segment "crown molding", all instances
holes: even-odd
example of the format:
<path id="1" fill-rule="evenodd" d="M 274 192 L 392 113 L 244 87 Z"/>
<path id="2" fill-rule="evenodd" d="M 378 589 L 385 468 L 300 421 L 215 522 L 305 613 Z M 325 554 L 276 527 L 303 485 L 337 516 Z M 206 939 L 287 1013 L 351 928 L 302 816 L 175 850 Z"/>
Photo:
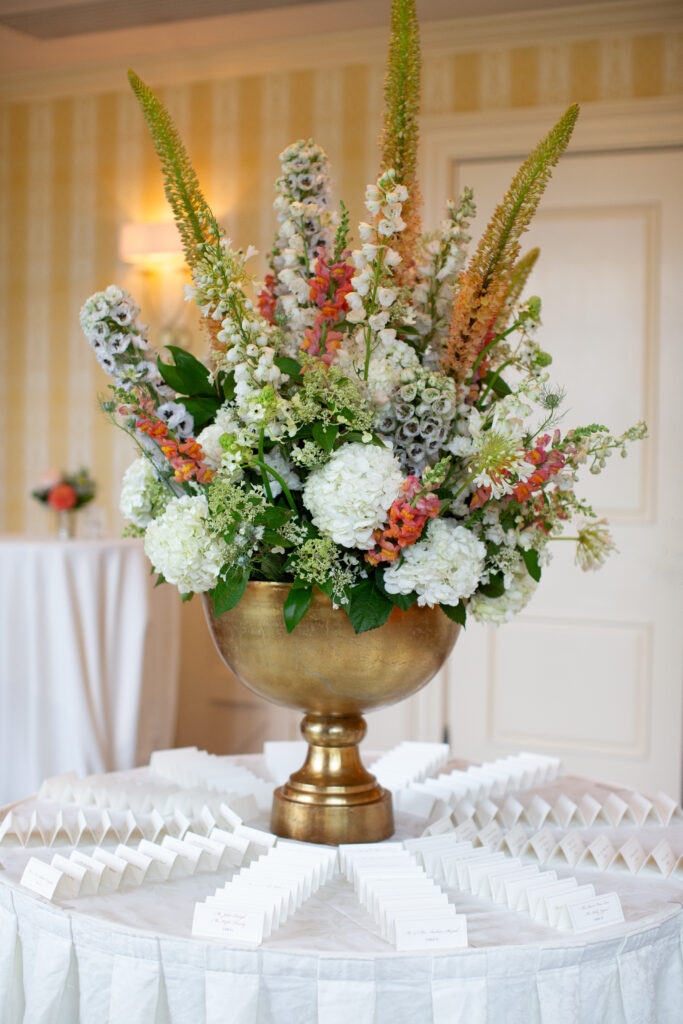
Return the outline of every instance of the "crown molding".
<path id="1" fill-rule="evenodd" d="M 176 50 L 161 54 L 139 54 L 105 58 L 93 63 L 35 72 L 23 72 L 0 77 L 0 101 L 17 102 L 96 93 L 124 91 L 126 69 L 132 61 L 140 74 L 155 87 L 301 69 L 319 70 L 331 67 L 383 62 L 388 38 L 385 27 L 273 39 L 231 47 Z M 615 3 L 584 4 L 550 9 L 426 22 L 421 28 L 423 59 L 457 53 L 618 37 L 683 31 L 683 6 L 679 0 L 621 0 Z"/>

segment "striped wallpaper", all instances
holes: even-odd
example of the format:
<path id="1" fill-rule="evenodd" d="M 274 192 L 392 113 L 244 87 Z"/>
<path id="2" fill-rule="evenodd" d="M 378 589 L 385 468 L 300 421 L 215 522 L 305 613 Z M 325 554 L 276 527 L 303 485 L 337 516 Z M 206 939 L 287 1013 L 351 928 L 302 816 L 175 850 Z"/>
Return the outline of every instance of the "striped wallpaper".
<path id="1" fill-rule="evenodd" d="M 121 529 L 117 506 L 119 476 L 132 457 L 129 441 L 98 413 L 97 398 L 107 383 L 79 331 L 78 310 L 86 296 L 114 281 L 128 286 L 143 305 L 143 317 L 155 328 L 175 313 L 181 298 L 181 277 L 160 284 L 118 261 L 118 228 L 125 221 L 152 221 L 166 218 L 160 174 L 136 104 L 123 81 L 119 92 L 7 103 L 0 108 L 0 432 L 0 532 L 50 532 L 49 516 L 28 494 L 45 469 L 90 466 L 99 484 L 99 498 L 110 532 Z M 160 90 L 181 131 L 213 207 L 236 243 L 267 249 L 273 232 L 272 183 L 278 169 L 277 154 L 290 140 L 311 135 L 325 147 L 332 161 L 337 195 L 345 199 L 355 220 L 360 216 L 364 185 L 375 175 L 382 86 L 382 67 L 349 64 L 324 70 L 299 70 L 177 85 Z M 602 37 L 563 44 L 513 47 L 425 57 L 423 107 L 425 115 L 519 107 L 592 101 L 683 95 L 683 32 Z"/>

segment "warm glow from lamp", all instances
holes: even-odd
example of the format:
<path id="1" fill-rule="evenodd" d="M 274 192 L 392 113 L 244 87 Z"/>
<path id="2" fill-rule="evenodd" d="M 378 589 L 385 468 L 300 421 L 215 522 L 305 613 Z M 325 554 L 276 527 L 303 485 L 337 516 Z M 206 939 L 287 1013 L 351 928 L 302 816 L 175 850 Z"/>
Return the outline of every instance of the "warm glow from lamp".
<path id="1" fill-rule="evenodd" d="M 122 261 L 133 264 L 147 270 L 179 268 L 183 262 L 183 251 L 180 237 L 174 222 L 160 222 L 158 223 L 127 223 L 122 225 L 119 238 L 119 254 Z"/>

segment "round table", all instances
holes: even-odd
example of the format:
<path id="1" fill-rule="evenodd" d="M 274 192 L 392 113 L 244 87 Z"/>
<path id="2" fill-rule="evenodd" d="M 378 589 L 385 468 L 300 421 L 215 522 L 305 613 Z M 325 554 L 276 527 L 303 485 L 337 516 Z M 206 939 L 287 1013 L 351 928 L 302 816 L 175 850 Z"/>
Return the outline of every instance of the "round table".
<path id="1" fill-rule="evenodd" d="M 23 889 L 18 881 L 30 855 L 49 860 L 54 850 L 0 844 L 0 1019 L 5 1024 L 168 1024 L 409 1024 L 679 1024 L 683 1003 L 683 886 L 674 880 L 636 878 L 625 872 L 565 871 L 601 891 L 618 890 L 626 922 L 582 936 L 570 936 L 462 892 L 449 891 L 449 899 L 467 916 L 469 948 L 437 953 L 398 953 L 384 939 L 341 875 L 321 889 L 257 950 L 230 948 L 221 942 L 191 938 L 192 907 L 231 877 L 230 870 L 52 904 Z M 683 826 L 603 829 L 611 837 L 637 834 L 647 850 L 665 835 L 678 854 L 683 852 Z M 116 775 L 117 792 L 171 791 L 174 787 L 147 768 Z M 408 815 L 397 815 L 397 838 L 420 834 L 425 824 Z M 14 813 L 50 812 L 50 806 L 32 800 L 14 807 Z M 267 778 L 262 757 L 232 759 Z M 566 778 L 555 786 L 571 795 L 588 781 Z M 267 811 L 265 802 L 249 824 L 267 829 Z"/>

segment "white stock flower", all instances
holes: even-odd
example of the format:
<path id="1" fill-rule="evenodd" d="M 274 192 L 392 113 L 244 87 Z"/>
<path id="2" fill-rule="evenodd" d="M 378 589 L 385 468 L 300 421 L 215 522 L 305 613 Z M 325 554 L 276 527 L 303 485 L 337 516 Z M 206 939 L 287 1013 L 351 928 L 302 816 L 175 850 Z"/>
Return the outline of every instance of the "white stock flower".
<path id="1" fill-rule="evenodd" d="M 339 448 L 325 465 L 312 471 L 305 483 L 303 493 L 304 504 L 311 513 L 313 522 L 320 531 L 340 545 L 368 550 L 373 546 L 373 531 L 386 523 L 388 510 L 398 495 L 403 479 L 403 474 L 396 459 L 390 450 L 369 444 L 349 443 Z"/>
<path id="2" fill-rule="evenodd" d="M 156 572 L 162 575 L 167 582 L 177 585 L 179 593 L 204 592 L 213 588 L 216 584 L 219 572 L 227 557 L 227 546 L 223 540 L 211 534 L 208 528 L 208 505 L 204 494 L 173 499 L 161 516 L 149 524 L 144 539 L 145 551 Z"/>
<path id="3" fill-rule="evenodd" d="M 486 553 L 486 546 L 469 530 L 450 519 L 436 519 L 429 525 L 426 538 L 403 550 L 401 561 L 393 563 L 384 571 L 384 585 L 389 593 L 408 594 L 414 591 L 418 594 L 418 604 L 432 606 L 437 604 L 456 605 L 463 598 L 467 598 L 476 590 L 482 575 Z"/>
<path id="4" fill-rule="evenodd" d="M 152 501 L 150 491 L 150 485 L 157 481 L 151 462 L 145 457 L 139 457 L 128 467 L 123 475 L 119 506 L 122 516 L 139 528 L 144 528 L 152 521 Z"/>
<path id="5" fill-rule="evenodd" d="M 221 436 L 228 434 L 237 434 L 240 428 L 238 421 L 234 418 L 233 411 L 225 406 L 220 408 L 213 423 L 205 427 L 198 435 L 196 439 L 203 449 L 205 462 L 208 468 L 215 471 L 220 469 L 224 451 L 220 443 Z"/>

